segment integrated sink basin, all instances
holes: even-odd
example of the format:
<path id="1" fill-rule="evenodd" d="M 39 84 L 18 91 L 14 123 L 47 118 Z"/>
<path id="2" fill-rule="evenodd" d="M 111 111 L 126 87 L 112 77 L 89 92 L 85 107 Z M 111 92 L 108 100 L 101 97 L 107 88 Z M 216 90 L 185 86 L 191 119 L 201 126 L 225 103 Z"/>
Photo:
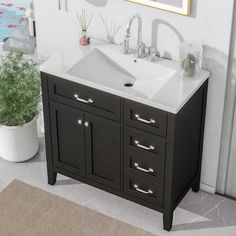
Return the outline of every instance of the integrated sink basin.
<path id="1" fill-rule="evenodd" d="M 73 76 L 83 79 L 114 89 L 126 92 L 133 95 L 138 95 L 143 97 L 152 98 L 166 83 L 177 71 L 173 69 L 156 63 L 152 63 L 144 60 L 137 59 L 131 56 L 121 54 L 122 53 L 102 48 L 95 48 L 81 59 L 69 69 L 66 73 Z"/>

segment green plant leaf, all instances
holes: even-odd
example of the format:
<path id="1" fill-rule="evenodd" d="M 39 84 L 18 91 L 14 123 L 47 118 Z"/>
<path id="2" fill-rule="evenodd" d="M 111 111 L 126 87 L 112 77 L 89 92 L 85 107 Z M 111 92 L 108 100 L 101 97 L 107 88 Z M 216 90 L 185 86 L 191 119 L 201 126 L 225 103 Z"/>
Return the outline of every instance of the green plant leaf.
<path id="1" fill-rule="evenodd" d="M 24 57 L 23 54 L 17 52 L 11 51 L 7 56 L 1 57 L 0 64 L 0 124 L 8 126 L 21 126 L 27 123 L 33 119 L 37 114 L 39 110 L 40 94 L 40 77 L 38 67 L 32 60 L 29 60 Z"/>

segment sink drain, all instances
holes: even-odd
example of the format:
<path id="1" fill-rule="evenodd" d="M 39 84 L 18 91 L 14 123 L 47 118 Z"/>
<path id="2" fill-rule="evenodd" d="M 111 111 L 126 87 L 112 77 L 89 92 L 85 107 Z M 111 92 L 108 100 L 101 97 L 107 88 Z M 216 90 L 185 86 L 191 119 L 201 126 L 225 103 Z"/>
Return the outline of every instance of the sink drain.
<path id="1" fill-rule="evenodd" d="M 134 84 L 130 82 L 128 82 L 123 85 L 126 87 L 132 87 Z"/>

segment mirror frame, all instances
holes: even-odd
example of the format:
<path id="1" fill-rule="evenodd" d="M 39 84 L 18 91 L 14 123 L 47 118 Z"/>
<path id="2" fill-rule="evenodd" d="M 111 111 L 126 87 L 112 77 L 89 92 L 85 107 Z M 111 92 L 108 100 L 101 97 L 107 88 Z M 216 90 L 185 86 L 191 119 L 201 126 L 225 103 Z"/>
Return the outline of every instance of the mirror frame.
<path id="1" fill-rule="evenodd" d="M 183 7 L 177 7 L 162 3 L 154 2 L 150 0 L 126 0 L 129 2 L 140 4 L 145 6 L 152 7 L 158 9 L 164 10 L 178 14 L 186 16 L 189 16 L 191 11 L 191 0 L 183 0 Z"/>

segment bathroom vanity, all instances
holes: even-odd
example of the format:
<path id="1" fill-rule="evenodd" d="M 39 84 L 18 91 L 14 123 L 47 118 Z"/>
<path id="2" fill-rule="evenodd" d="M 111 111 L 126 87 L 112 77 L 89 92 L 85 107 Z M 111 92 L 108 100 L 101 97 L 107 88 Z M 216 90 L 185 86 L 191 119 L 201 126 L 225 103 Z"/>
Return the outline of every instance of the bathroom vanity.
<path id="1" fill-rule="evenodd" d="M 124 57 L 132 63 L 140 63 L 137 67 L 141 68 L 140 73 L 150 73 L 151 66 L 129 56 L 118 55 L 117 49 L 107 49 L 106 46 L 104 50 L 94 49 L 84 56 L 82 52 L 74 49 L 70 52 L 60 52 L 41 66 L 41 73 L 43 98 L 47 159 L 48 181 L 51 185 L 55 184 L 57 172 L 64 175 L 163 213 L 164 230 L 171 230 L 173 217 L 173 212 L 190 188 L 197 193 L 199 189 L 206 104 L 209 72 L 203 71 L 197 80 L 183 80 L 175 73 L 171 73 L 177 69 L 176 64 L 160 59 L 160 67 L 158 71 L 160 78 L 156 82 L 156 91 L 151 77 L 139 81 L 133 73 L 131 63 L 129 68 L 125 68 L 129 63 Z M 83 63 L 90 65 L 90 71 L 80 72 L 86 69 Z M 110 73 L 118 73 L 112 78 Z M 96 67 L 98 61 L 105 64 L 100 64 Z M 120 82 L 114 81 L 120 78 Z M 149 88 L 144 86 L 150 84 Z M 163 73 L 167 73 L 164 77 Z M 97 75 L 97 79 L 93 78 Z"/>

